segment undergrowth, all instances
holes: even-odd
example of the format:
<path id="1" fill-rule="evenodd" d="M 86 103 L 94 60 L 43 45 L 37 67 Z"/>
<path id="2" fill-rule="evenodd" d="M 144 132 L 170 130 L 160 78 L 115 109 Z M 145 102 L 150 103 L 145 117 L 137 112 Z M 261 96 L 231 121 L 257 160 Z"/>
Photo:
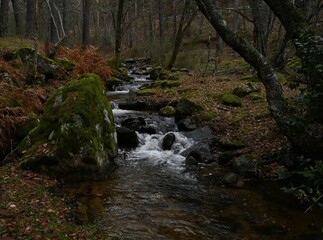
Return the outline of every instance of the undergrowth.
<path id="1" fill-rule="evenodd" d="M 76 77 L 79 75 L 86 73 L 94 73 L 100 76 L 101 79 L 106 83 L 110 77 L 112 71 L 108 64 L 107 58 L 99 54 L 93 46 L 86 49 L 82 49 L 81 47 L 77 47 L 72 49 L 71 48 L 61 47 L 58 52 L 58 57 L 65 57 L 70 60 L 74 62 L 76 66 L 73 72 L 74 76 L 72 77 Z"/>

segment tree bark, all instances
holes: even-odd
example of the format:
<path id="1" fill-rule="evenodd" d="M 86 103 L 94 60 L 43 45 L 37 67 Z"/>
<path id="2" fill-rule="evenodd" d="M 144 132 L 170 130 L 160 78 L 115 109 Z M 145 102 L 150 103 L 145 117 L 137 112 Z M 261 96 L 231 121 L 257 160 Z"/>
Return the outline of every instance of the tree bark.
<path id="1" fill-rule="evenodd" d="M 21 35 L 22 33 L 22 25 L 21 12 L 21 8 L 19 0 L 11 0 L 13 8 L 15 21 L 15 27 L 16 27 L 15 29 L 16 35 Z"/>
<path id="2" fill-rule="evenodd" d="M 83 15 L 82 32 L 82 48 L 87 48 L 90 44 L 90 12 L 91 0 L 83 0 Z"/>
<path id="3" fill-rule="evenodd" d="M 122 39 L 123 33 L 123 21 L 124 15 L 123 17 L 124 7 L 124 0 L 119 0 L 118 2 L 118 6 L 116 22 L 115 31 L 115 52 L 116 64 L 119 65 L 121 50 Z"/>
<path id="4" fill-rule="evenodd" d="M 27 0 L 27 6 L 26 23 L 25 36 L 28 38 L 34 37 L 35 35 L 36 29 L 35 31 L 36 21 L 36 1 L 34 0 Z"/>
<path id="5" fill-rule="evenodd" d="M 196 11 L 192 12 L 194 13 L 189 13 L 192 8 L 190 0 L 186 0 L 185 3 L 184 8 L 182 12 L 181 19 L 178 28 L 175 40 L 173 51 L 170 59 L 166 68 L 170 70 L 173 66 L 176 60 L 178 54 L 180 50 L 183 39 L 192 22 L 196 16 Z"/>
<path id="6" fill-rule="evenodd" d="M 318 122 L 323 125 L 323 113 L 322 109 L 323 97 L 323 67 L 322 63 L 323 55 L 323 41 L 322 37 L 316 35 L 311 29 L 307 20 L 298 8 L 289 0 L 284 1 L 276 0 L 264 0 L 274 12 L 277 17 L 278 17 L 285 28 L 288 37 L 293 43 L 296 49 L 296 55 L 302 60 L 302 70 L 307 81 L 307 85 L 309 94 L 309 114 L 307 117 L 313 122 Z"/>
<path id="7" fill-rule="evenodd" d="M 9 0 L 1 0 L 1 5 L 0 14 L 1 12 L 0 19 L 0 37 L 4 37 L 8 36 L 9 32 Z"/>

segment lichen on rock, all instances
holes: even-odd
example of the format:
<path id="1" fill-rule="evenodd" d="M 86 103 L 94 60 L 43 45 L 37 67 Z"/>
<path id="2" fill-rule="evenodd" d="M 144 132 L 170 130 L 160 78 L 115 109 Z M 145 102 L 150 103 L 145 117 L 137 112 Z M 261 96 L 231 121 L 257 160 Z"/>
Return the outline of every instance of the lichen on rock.
<path id="1" fill-rule="evenodd" d="M 88 173 L 101 173 L 110 166 L 117 155 L 116 131 L 112 111 L 109 103 L 104 93 L 104 87 L 100 78 L 94 74 L 84 74 L 77 79 L 69 82 L 56 91 L 45 104 L 44 113 L 38 126 L 29 133 L 19 146 L 20 150 L 23 154 L 21 167 L 28 169 L 54 174 L 81 172 Z"/>

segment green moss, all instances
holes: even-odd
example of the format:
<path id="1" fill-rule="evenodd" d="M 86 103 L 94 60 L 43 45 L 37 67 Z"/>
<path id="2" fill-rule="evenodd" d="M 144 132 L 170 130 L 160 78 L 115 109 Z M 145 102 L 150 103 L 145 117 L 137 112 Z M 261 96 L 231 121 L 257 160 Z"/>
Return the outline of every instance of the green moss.
<path id="1" fill-rule="evenodd" d="M 151 96 L 156 94 L 154 90 L 152 89 L 141 89 L 143 90 L 139 90 L 136 94 L 139 96 Z"/>
<path id="2" fill-rule="evenodd" d="M 35 167 L 35 163 L 47 166 L 57 162 L 63 168 L 66 166 L 75 166 L 80 159 L 83 164 L 95 164 L 100 167 L 110 163 L 117 153 L 117 147 L 115 137 L 115 127 L 111 107 L 104 93 L 104 87 L 100 78 L 94 74 L 84 74 L 76 80 L 72 80 L 58 90 L 46 103 L 44 109 L 44 113 L 39 126 L 30 132 L 28 136 L 21 145 L 21 150 L 27 147 L 27 153 L 24 155 L 29 157 L 25 157 L 23 166 L 31 168 Z M 47 153 L 36 156 L 32 149 L 26 146 L 45 146 L 49 149 Z"/>
<path id="3" fill-rule="evenodd" d="M 248 95 L 249 98 L 254 101 L 260 100 L 264 100 L 264 97 L 257 93 L 252 93 Z"/>
<path id="4" fill-rule="evenodd" d="M 118 79 L 124 80 L 128 80 L 129 79 L 128 72 L 126 68 L 120 68 L 116 69 L 113 69 L 112 72 L 112 76 Z"/>
<path id="5" fill-rule="evenodd" d="M 170 80 L 172 81 L 162 80 L 157 80 L 152 83 L 151 87 L 155 87 L 155 88 L 157 87 L 166 89 L 164 88 L 172 88 L 181 86 L 181 82 L 180 81 L 176 81 Z"/>
<path id="6" fill-rule="evenodd" d="M 238 107 L 242 106 L 242 101 L 240 97 L 239 99 L 239 97 L 229 93 L 225 93 L 220 95 L 220 100 L 223 104 L 231 106 Z"/>
<path id="7" fill-rule="evenodd" d="M 175 116 L 177 120 L 183 119 L 186 117 L 190 116 L 194 113 L 199 111 L 203 108 L 202 107 L 191 99 L 185 98 L 181 98 L 178 102 L 176 106 L 176 109 Z"/>
<path id="8" fill-rule="evenodd" d="M 253 75 L 246 75 L 242 77 L 241 76 L 240 80 L 248 80 L 252 82 L 258 82 L 259 80 L 259 78 L 257 76 Z"/>
<path id="9" fill-rule="evenodd" d="M 171 106 L 167 106 L 165 107 L 164 107 L 159 110 L 159 114 L 163 116 L 170 117 L 175 115 L 175 108 Z"/>
<path id="10" fill-rule="evenodd" d="M 106 85 L 108 89 L 108 90 L 112 91 L 117 86 L 119 86 L 123 84 L 123 81 L 119 79 L 114 77 L 110 77 L 106 83 Z"/>
<path id="11" fill-rule="evenodd" d="M 217 82 L 227 82 L 231 80 L 232 79 L 228 76 L 220 76 L 215 79 Z"/>
<path id="12" fill-rule="evenodd" d="M 216 112 L 208 111 L 201 111 L 198 115 L 197 113 L 197 118 L 202 121 L 214 121 L 216 119 L 217 115 L 217 113 Z"/>
<path id="13" fill-rule="evenodd" d="M 74 70 L 75 66 L 75 63 L 66 58 L 56 58 L 55 61 L 57 64 L 67 71 L 71 71 Z"/>
<path id="14" fill-rule="evenodd" d="M 39 123 L 39 119 L 37 115 L 33 113 L 32 113 L 28 115 L 28 119 L 25 121 L 17 124 L 15 128 L 15 131 L 14 136 L 16 140 L 20 141 L 24 139 L 32 129 L 34 129 Z"/>

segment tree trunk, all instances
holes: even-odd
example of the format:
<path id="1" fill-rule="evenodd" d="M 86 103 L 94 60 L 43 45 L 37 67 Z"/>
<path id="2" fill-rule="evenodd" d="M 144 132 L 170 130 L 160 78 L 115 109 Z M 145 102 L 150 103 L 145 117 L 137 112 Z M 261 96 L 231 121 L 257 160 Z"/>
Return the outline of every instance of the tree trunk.
<path id="1" fill-rule="evenodd" d="M 269 0 L 264 0 L 274 12 L 284 26 L 288 37 L 293 43 L 296 49 L 296 55 L 302 60 L 302 70 L 307 81 L 309 101 L 309 109 L 308 120 L 312 122 L 317 122 L 323 125 L 323 113 L 322 109 L 323 97 L 323 67 L 322 63 L 323 55 L 323 41 L 322 37 L 315 35 L 313 31 L 309 27 L 307 19 L 303 15 L 291 1 Z"/>
<path id="2" fill-rule="evenodd" d="M 121 51 L 121 47 L 123 31 L 123 22 L 124 2 L 126 1 L 122 0 L 119 0 L 118 3 L 118 7 L 116 23 L 115 30 L 115 52 L 116 64 L 119 65 Z"/>
<path id="3" fill-rule="evenodd" d="M 13 9 L 14 13 L 15 23 L 16 31 L 16 35 L 21 35 L 22 33 L 22 27 L 21 10 L 22 12 L 21 7 L 19 1 L 20 0 L 11 0 L 12 2 Z"/>
<path id="4" fill-rule="evenodd" d="M 83 16 L 82 33 L 82 48 L 87 48 L 90 44 L 90 12 L 91 0 L 83 0 Z"/>
<path id="5" fill-rule="evenodd" d="M 1 5 L 0 14 L 1 12 L 0 19 L 0 37 L 4 37 L 8 36 L 9 32 L 9 0 L 1 0 Z"/>
<path id="6" fill-rule="evenodd" d="M 221 36 L 225 42 L 243 57 L 250 65 L 254 67 L 257 72 L 260 79 L 264 85 L 266 90 L 268 106 L 279 127 L 295 148 L 301 150 L 302 153 L 314 158 L 323 156 L 323 128 L 321 123 L 314 125 L 308 122 L 308 119 L 292 114 L 291 110 L 284 98 L 282 89 L 278 80 L 277 75 L 271 66 L 268 60 L 243 38 L 237 34 L 234 34 L 228 27 L 226 22 L 219 13 L 212 0 L 195 0 L 199 8 L 206 17 Z M 291 38 L 295 39 L 299 36 L 304 38 L 304 29 L 307 34 L 308 28 L 302 16 L 295 13 L 295 7 L 290 1 L 270 0 L 265 0 L 274 12 L 281 20 Z M 301 52 L 301 46 L 297 46 Z M 305 37 L 304 39 L 302 43 L 305 44 Z M 315 108 L 317 106 L 310 106 Z M 312 44 L 311 47 L 315 48 Z"/>
<path id="7" fill-rule="evenodd" d="M 27 38 L 31 38 L 35 36 L 36 15 L 36 1 L 34 0 L 27 0 L 27 6 L 26 23 L 25 35 Z"/>
<path id="8" fill-rule="evenodd" d="M 256 48 L 259 52 L 265 56 L 267 56 L 268 42 L 269 32 L 269 28 L 271 20 L 271 17 L 270 10 L 266 4 L 261 0 L 249 0 L 249 3 L 252 11 L 254 28 L 254 44 Z"/>
<path id="9" fill-rule="evenodd" d="M 194 13 L 189 13 L 192 8 L 190 0 L 186 0 L 184 8 L 181 17 L 176 36 L 173 51 L 171 57 L 166 68 L 170 70 L 173 66 L 176 60 L 178 54 L 180 50 L 182 42 L 186 32 L 189 28 L 196 15 L 196 11 L 192 12 Z"/>

